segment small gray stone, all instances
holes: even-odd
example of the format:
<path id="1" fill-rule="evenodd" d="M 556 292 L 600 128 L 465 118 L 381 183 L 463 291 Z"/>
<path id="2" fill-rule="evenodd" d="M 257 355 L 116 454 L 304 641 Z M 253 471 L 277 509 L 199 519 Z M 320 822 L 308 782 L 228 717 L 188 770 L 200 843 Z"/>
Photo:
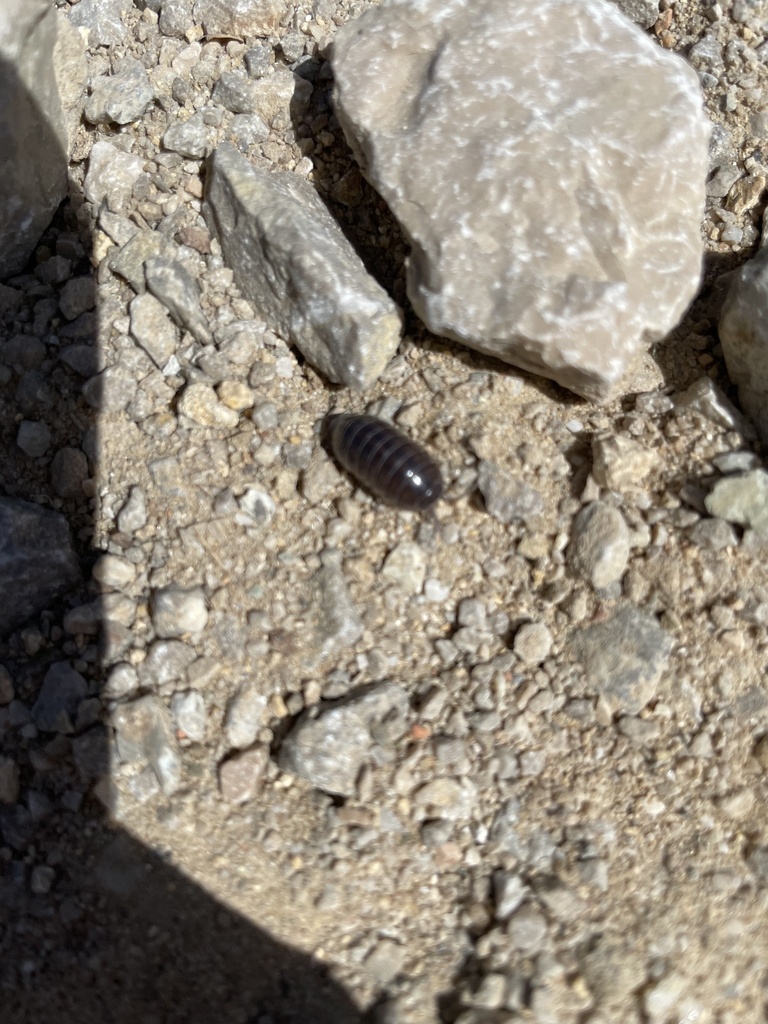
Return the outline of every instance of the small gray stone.
<path id="1" fill-rule="evenodd" d="M 340 479 L 340 474 L 333 463 L 324 452 L 318 451 L 312 457 L 309 464 L 302 474 L 301 485 L 301 494 L 312 504 L 319 504 L 336 488 Z"/>
<path id="2" fill-rule="evenodd" d="M 114 414 L 123 411 L 133 398 L 136 392 L 137 385 L 136 381 L 129 373 L 118 366 L 110 366 L 86 382 L 82 388 L 82 394 L 88 404 L 93 408 L 106 415 Z"/>
<path id="3" fill-rule="evenodd" d="M 389 939 L 381 939 L 364 960 L 362 966 L 365 973 L 378 985 L 385 986 L 392 982 L 401 971 L 406 959 L 406 952 L 403 946 Z"/>
<path id="4" fill-rule="evenodd" d="M 171 712 L 178 728 L 193 742 L 201 742 L 205 739 L 207 724 L 207 718 L 204 700 L 201 694 L 195 690 L 188 690 L 174 694 L 171 700 Z"/>
<path id="5" fill-rule="evenodd" d="M 96 562 L 92 571 L 93 578 L 105 588 L 120 590 L 130 585 L 136 577 L 137 567 L 131 562 L 116 555 L 104 554 Z"/>
<path id="6" fill-rule="evenodd" d="M 201 159 L 209 153 L 213 145 L 215 137 L 215 129 L 205 122 L 204 111 L 198 111 L 186 120 L 172 125 L 166 130 L 162 140 L 165 149 L 191 159 Z"/>
<path id="7" fill-rule="evenodd" d="M 500 870 L 493 873 L 493 891 L 495 907 L 495 919 L 504 922 L 518 909 L 526 895 L 527 888 L 519 875 Z"/>
<path id="8" fill-rule="evenodd" d="M 146 658 L 140 665 L 140 677 L 143 686 L 149 688 L 158 688 L 183 681 L 187 669 L 197 657 L 193 648 L 179 640 L 156 640 L 150 647 Z"/>
<path id="9" fill-rule="evenodd" d="M 362 620 L 349 592 L 340 564 L 330 560 L 315 575 L 312 581 L 313 600 L 311 608 L 314 644 L 304 663 L 308 669 L 317 665 L 332 652 L 342 651 L 355 644 L 363 632 Z"/>
<path id="10" fill-rule="evenodd" d="M 540 951 L 546 939 L 548 929 L 546 917 L 538 910 L 530 904 L 525 904 L 513 914 L 507 925 L 507 934 L 516 950 L 527 955 L 531 955 Z"/>
<path id="11" fill-rule="evenodd" d="M 33 893 L 39 895 L 43 895 L 51 891 L 55 877 L 55 870 L 52 866 L 38 864 L 33 867 L 30 879 L 30 888 Z"/>
<path id="12" fill-rule="evenodd" d="M 122 762 L 146 762 L 152 767 L 166 796 L 174 793 L 181 785 L 181 762 L 170 712 L 164 704 L 153 696 L 145 696 L 119 707 L 113 715 L 113 725 L 116 731 L 117 752 Z"/>
<path id="13" fill-rule="evenodd" d="M 131 334 L 136 341 L 162 371 L 176 350 L 178 343 L 177 330 L 162 303 L 152 295 L 145 293 L 135 297 L 129 304 Z"/>
<path id="14" fill-rule="evenodd" d="M 710 515 L 751 528 L 759 534 L 768 535 L 768 472 L 762 469 L 756 469 L 746 473 L 727 477 L 717 482 L 705 500 L 705 505 Z"/>
<path id="15" fill-rule="evenodd" d="M 67 662 L 55 662 L 47 671 L 38 697 L 31 711 L 33 721 L 39 730 L 46 732 L 72 732 L 79 704 L 87 695 L 88 687 L 85 678 Z"/>
<path id="16" fill-rule="evenodd" d="M 122 507 L 117 518 L 118 527 L 121 532 L 132 534 L 146 525 L 147 519 L 146 499 L 143 490 L 138 486 L 133 486 L 125 503 Z"/>
<path id="17" fill-rule="evenodd" d="M 543 511 L 543 502 L 540 493 L 521 479 L 513 477 L 491 462 L 482 459 L 478 467 L 477 485 L 484 499 L 487 511 L 495 518 L 506 525 L 516 521 L 526 522 Z"/>
<path id="18" fill-rule="evenodd" d="M 139 676 L 135 667 L 123 661 L 112 668 L 101 691 L 102 699 L 117 700 L 135 693 L 139 688 Z"/>
<path id="19" fill-rule="evenodd" d="M 207 322 L 200 305 L 200 293 L 197 283 L 188 271 L 178 262 L 162 256 L 157 256 L 146 259 L 145 268 L 147 288 L 166 308 L 175 321 L 182 329 L 187 330 L 201 343 L 207 345 L 212 343 L 212 337 Z"/>
<path id="20" fill-rule="evenodd" d="M 276 510 L 275 502 L 267 492 L 256 488 L 248 488 L 238 501 L 239 507 L 249 520 L 256 523 L 264 523 L 269 522 Z"/>
<path id="21" fill-rule="evenodd" d="M 74 321 L 83 313 L 93 309 L 96 304 L 96 285 L 94 279 L 89 277 L 76 277 L 69 280 L 65 285 L 59 297 L 59 308 L 63 316 L 70 321 Z"/>
<path id="22" fill-rule="evenodd" d="M 436 778 L 418 788 L 413 795 L 414 805 L 431 817 L 439 816 L 452 821 L 469 821 L 477 804 L 478 794 L 476 785 L 468 779 Z"/>
<path id="23" fill-rule="evenodd" d="M 19 447 L 30 457 L 39 458 L 47 452 L 51 441 L 51 434 L 47 425 L 41 421 L 30 421 L 24 420 L 19 425 L 16 442 Z"/>
<path id="24" fill-rule="evenodd" d="M 198 633 L 206 626 L 208 615 L 203 588 L 199 587 L 188 589 L 183 589 L 174 585 L 170 585 L 152 592 L 152 622 L 157 635 L 162 638 L 180 637 L 188 633 Z"/>
<path id="25" fill-rule="evenodd" d="M 233 429 L 239 421 L 239 413 L 220 402 L 214 389 L 208 384 L 200 382 L 187 385 L 177 405 L 178 412 L 188 417 L 196 423 L 203 426 L 227 430 Z"/>
<path id="26" fill-rule="evenodd" d="M 139 119 L 154 98 L 154 93 L 145 69 L 138 61 L 131 61 L 129 68 L 111 76 L 99 76 L 92 81 L 92 91 L 84 109 L 84 117 L 93 124 L 104 124 L 112 122 L 123 125 Z"/>
<path id="27" fill-rule="evenodd" d="M 158 27 L 163 35 L 173 38 L 186 39 L 187 33 L 194 29 L 195 22 L 192 12 L 192 0 L 164 0 L 159 12 Z"/>
<path id="28" fill-rule="evenodd" d="M 171 257 L 175 251 L 174 247 L 164 235 L 157 231 L 141 230 L 134 233 L 122 246 L 118 253 L 107 258 L 109 268 L 129 282 L 137 294 L 142 294 L 146 289 L 145 264 L 147 260 L 159 256 Z"/>
<path id="29" fill-rule="evenodd" d="M 143 170 L 144 161 L 141 157 L 128 153 L 105 140 L 99 140 L 94 143 L 89 158 L 88 168 L 83 187 L 86 198 L 98 206 L 106 199 L 111 209 L 115 212 L 119 210 L 124 202 L 131 196 L 134 184 Z"/>
<path id="30" fill-rule="evenodd" d="M 413 541 L 402 541 L 388 553 L 382 567 L 382 575 L 397 584 L 405 594 L 414 595 L 420 593 L 423 587 L 426 569 L 426 557 L 422 548 Z"/>
<path id="31" fill-rule="evenodd" d="M 628 605 L 619 610 L 610 620 L 589 626 L 574 636 L 572 643 L 574 652 L 583 665 L 590 690 L 600 692 L 614 712 L 637 715 L 654 696 L 661 675 L 667 663 L 672 647 L 672 638 L 660 627 L 655 617 Z"/>
<path id="32" fill-rule="evenodd" d="M 241 685 L 228 706 L 224 722 L 224 737 L 229 746 L 236 749 L 244 749 L 252 745 L 265 724 L 268 703 L 258 684 L 253 681 L 247 681 Z"/>
<path id="33" fill-rule="evenodd" d="M 649 29 L 654 25 L 659 16 L 659 7 L 658 0 L 612 0 L 613 3 L 629 18 L 644 29 Z"/>
<path id="34" fill-rule="evenodd" d="M 49 603 L 72 589 L 80 580 L 80 571 L 66 519 L 58 513 L 44 509 L 38 505 L 13 498 L 0 498 L 0 592 L 13 595 L 13 601 L 5 601 L 0 612 L 0 635 L 22 624 L 47 607 Z"/>
<path id="35" fill-rule="evenodd" d="M 218 771 L 219 787 L 223 800 L 236 805 L 243 804 L 254 797 L 261 786 L 269 761 L 269 748 L 263 745 L 258 745 L 228 758 L 219 764 Z"/>
<path id="36" fill-rule="evenodd" d="M 592 475 L 599 485 L 618 492 L 641 487 L 646 477 L 658 462 L 658 454 L 633 439 L 611 434 L 599 434 L 592 440 L 593 462 Z"/>
<path id="37" fill-rule="evenodd" d="M 102 46 L 106 47 L 121 43 L 125 40 L 128 32 L 123 18 L 132 5 L 131 0 L 80 0 L 69 13 L 70 23 L 75 27 L 88 29 L 88 44 L 95 49 Z"/>
<path id="38" fill-rule="evenodd" d="M 603 589 L 620 580 L 626 568 L 630 551 L 630 534 L 624 518 L 618 510 L 602 502 L 596 501 L 582 508 L 574 519 L 568 553 L 569 563 L 574 572 L 586 580 L 596 589 Z"/>
<path id="39" fill-rule="evenodd" d="M 329 705 L 322 705 L 303 714 L 283 742 L 278 761 L 281 769 L 298 775 L 325 792 L 349 797 L 354 795 L 359 774 L 370 755 L 374 742 L 392 742 L 405 730 L 405 721 L 409 708 L 407 696 L 403 688 L 393 683 L 381 683 Z"/>
<path id="40" fill-rule="evenodd" d="M 701 520 L 691 528 L 688 535 L 693 543 L 702 548 L 714 551 L 721 551 L 728 547 L 734 547 L 739 543 L 734 528 L 723 519 L 719 518 Z"/>
<path id="41" fill-rule="evenodd" d="M 531 623 L 524 623 L 516 633 L 513 645 L 514 652 L 525 664 L 541 664 L 550 654 L 553 642 L 552 634 L 544 623 Z"/>
<path id="42" fill-rule="evenodd" d="M 727 398 L 719 387 L 709 377 L 702 377 L 675 399 L 675 409 L 679 412 L 691 410 L 728 430 L 734 430 L 740 433 L 745 440 L 753 440 L 756 436 L 755 429 L 746 418 Z"/>
<path id="43" fill-rule="evenodd" d="M 88 477 L 88 465 L 86 455 L 79 449 L 68 447 L 57 452 L 51 463 L 51 483 L 55 493 L 61 497 L 83 497 L 83 483 Z"/>
<path id="44" fill-rule="evenodd" d="M 111 737 L 103 725 L 97 725 L 72 739 L 72 754 L 79 775 L 82 780 L 90 783 L 109 775 L 111 767 L 110 758 L 110 751 Z"/>
<path id="45" fill-rule="evenodd" d="M 278 27 L 285 12 L 284 0 L 195 0 L 193 12 L 195 24 L 201 24 L 209 37 L 259 38 L 269 37 Z"/>

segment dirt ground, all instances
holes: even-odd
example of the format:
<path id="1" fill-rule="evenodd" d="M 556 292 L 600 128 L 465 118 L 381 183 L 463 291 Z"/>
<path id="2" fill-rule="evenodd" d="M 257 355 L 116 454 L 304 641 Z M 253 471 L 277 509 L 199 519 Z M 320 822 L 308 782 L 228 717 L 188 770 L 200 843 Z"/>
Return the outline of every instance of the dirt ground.
<path id="1" fill-rule="evenodd" d="M 179 370 L 164 375 L 138 358 L 127 320 L 134 289 L 108 265 L 114 252 L 99 212 L 81 193 L 90 146 L 101 132 L 142 156 L 149 168 L 124 213 L 133 224 L 166 232 L 200 228 L 201 160 L 157 161 L 172 112 L 159 102 L 120 131 L 84 123 L 72 163 L 70 195 L 24 276 L 8 283 L 23 294 L 22 306 L 5 314 L 7 336 L 35 333 L 47 295 L 33 271 L 53 254 L 79 247 L 71 272 L 98 282 L 98 320 L 69 341 L 93 347 L 97 368 L 119 364 L 131 382 L 131 400 L 113 409 L 107 380 L 96 408 L 82 397 L 83 378 L 59 358 L 62 318 L 41 320 L 45 357 L 38 365 L 2 364 L 3 491 L 65 511 L 87 567 L 107 552 L 130 566 L 95 618 L 79 611 L 101 593 L 95 580 L 2 642 L 0 661 L 9 680 L 0 718 L 3 759 L 17 766 L 18 786 L 0 809 L 0 1021 L 268 1024 L 382 1021 L 392 1024 L 614 1024 L 744 1024 L 768 1020 L 768 740 L 768 540 L 738 528 L 713 541 L 702 502 L 724 454 L 763 452 L 744 432 L 676 399 L 704 376 L 734 400 L 717 336 L 721 276 L 755 254 L 762 226 L 768 135 L 758 133 L 768 72 L 768 13 L 765 3 L 664 2 L 652 35 L 701 71 L 705 104 L 714 125 L 713 171 L 732 162 L 751 183 L 706 201 L 703 288 L 683 321 L 628 377 L 625 395 L 605 407 L 590 406 L 552 384 L 428 334 L 406 305 L 403 270 L 407 246 L 383 204 L 358 175 L 331 109 L 331 79 L 321 49 L 337 27 L 371 4 L 327 1 L 287 6 L 278 31 L 265 41 L 273 60 L 315 58 L 312 100 L 300 126 L 273 132 L 250 155 L 263 166 L 296 169 L 314 139 L 312 180 L 377 278 L 406 309 L 402 348 L 376 386 L 362 397 L 330 384 L 277 339 L 256 345 L 251 362 L 228 367 L 254 398 L 233 429 L 207 427 L 177 412 L 178 393 L 206 373 L 188 334 L 178 344 Z M 327 794 L 277 766 L 281 746 L 304 712 L 380 683 L 406 691 L 408 709 L 401 733 L 373 744 L 352 796 Z M 428 447 L 443 467 L 447 496 L 426 516 L 382 506 L 334 466 L 320 435 L 328 411 L 363 411 L 374 406 Z M 584 649 L 593 630 L 629 607 L 653 618 L 664 633 L 647 656 L 660 667 L 652 698 L 640 708 L 624 710 L 612 703 Z M 577 512 L 596 497 L 619 510 L 629 529 L 631 552 L 620 581 L 598 591 L 572 571 L 567 552 Z M 178 747 L 182 779 L 165 793 L 144 761 L 121 757 L 112 728 L 122 706 L 149 693 L 172 710 L 174 737 L 141 741 Z M 69 732 L 45 733 L 29 717 L 47 670 L 64 659 L 86 678 L 90 700 Z M 251 688 L 262 719 L 248 744 L 266 755 L 246 800 L 227 799 L 220 771 L 233 756 L 233 702 Z M 221 329 L 252 316 L 213 243 L 184 253 L 198 273 L 204 313 Z M 172 652 L 158 650 L 153 594 L 166 586 L 204 589 L 208 623 Z M 88 50 L 90 74 L 103 74 L 128 55 L 150 66 L 165 59 L 154 6 L 126 12 L 124 41 Z M 591 474 L 595 438 L 637 441 L 651 452 L 644 478 L 611 490 Z M 476 485 L 481 461 L 533 487 L 541 503 L 510 523 L 490 515 Z M 82 496 L 62 497 L 51 488 L 51 452 L 68 445 L 86 452 L 89 470 Z M 54 440 L 48 456 L 31 459 L 15 445 L 19 420 L 45 419 Z M 360 625 L 352 644 L 340 640 L 322 612 L 341 586 Z M 245 44 L 208 39 L 200 59 L 216 71 L 244 66 Z M 194 740 L 179 724 L 177 694 L 201 694 L 201 736 Z M 135 487 L 146 497 L 146 521 L 129 532 L 117 520 Z M 30 371 L 46 374 L 49 391 L 29 403 L 19 389 Z M 267 494 L 275 507 L 261 517 L 242 511 L 250 489 Z M 209 96 L 212 82 L 191 65 L 183 78 L 193 95 Z M 642 650 L 614 669 L 609 685 L 647 655 Z M 723 58 L 701 57 L 704 40 L 714 41 Z M 109 757 L 109 781 L 88 767 Z M 115 666 L 130 683 L 119 693 Z"/>

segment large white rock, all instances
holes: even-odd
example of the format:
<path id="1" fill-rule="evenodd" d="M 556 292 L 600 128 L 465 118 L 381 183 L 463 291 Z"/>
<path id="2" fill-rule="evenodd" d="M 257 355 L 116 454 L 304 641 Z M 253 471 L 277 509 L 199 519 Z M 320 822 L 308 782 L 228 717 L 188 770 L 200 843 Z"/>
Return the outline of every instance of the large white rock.
<path id="1" fill-rule="evenodd" d="M 679 57 L 664 51 L 608 2 L 594 0 L 390 0 L 337 31 L 332 52 L 337 117 L 367 177 L 387 202 L 412 242 L 407 291 L 417 313 L 432 331 L 546 376 L 592 400 L 610 397 L 644 342 L 664 336 L 676 323 L 699 287 L 702 221 L 709 132 L 696 75 Z"/>
<path id="2" fill-rule="evenodd" d="M 0 196 L 0 277 L 8 276 L 21 270 L 66 193 L 67 181 L 67 157 L 74 121 L 79 118 L 86 76 L 85 56 L 82 41 L 63 15 L 58 14 L 49 0 L 0 0 L 0 177 L 3 181 Z"/>
<path id="3" fill-rule="evenodd" d="M 331 380 L 360 390 L 374 383 L 396 351 L 400 341 L 401 319 L 398 307 L 372 277 L 311 185 L 303 178 L 287 172 L 272 173 L 256 168 L 229 143 L 219 146 L 209 161 L 206 192 L 206 214 L 219 239 L 224 258 L 233 271 L 238 287 L 283 338 L 296 346 L 309 362 Z"/>

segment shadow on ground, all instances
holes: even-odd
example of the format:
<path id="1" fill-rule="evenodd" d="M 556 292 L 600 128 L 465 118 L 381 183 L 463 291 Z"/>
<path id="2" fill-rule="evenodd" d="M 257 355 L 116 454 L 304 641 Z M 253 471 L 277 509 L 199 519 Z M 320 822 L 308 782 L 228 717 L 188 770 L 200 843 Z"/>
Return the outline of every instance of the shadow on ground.
<path id="1" fill-rule="evenodd" d="M 96 701 L 104 676 L 95 630 L 73 635 L 62 628 L 67 610 L 97 598 L 88 580 L 95 557 L 94 525 L 99 497 L 99 432 L 108 429 L 108 418 L 99 420 L 99 384 L 90 386 L 90 402 L 84 399 L 82 386 L 100 370 L 99 337 L 108 335 L 110 324 L 99 324 L 98 309 L 87 309 L 70 319 L 62 315 L 61 295 L 68 279 L 92 276 L 90 240 L 76 211 L 84 199 L 71 191 L 24 270 L 0 286 L 0 428 L 4 455 L 0 463 L 0 495 L 25 500 L 62 514 L 69 523 L 83 572 L 83 585 L 66 594 L 38 600 L 39 613 L 0 639 L 0 693 L 5 703 L 0 707 L 0 1020 L 5 1024 L 241 1024 L 356 1024 L 362 1015 L 319 962 L 281 944 L 205 892 L 167 862 L 108 821 L 92 787 L 108 762 L 108 732 Z M 50 665 L 65 661 L 87 680 L 88 694 L 70 723 L 51 733 L 36 724 L 33 708 Z M 0 95 L 23 104 L 26 130 L 46 133 L 46 122 L 7 65 L 0 65 Z M 70 494 L 53 468 L 53 457 L 64 448 L 84 452 L 88 458 L 87 478 Z M 51 441 L 43 455 L 28 455 L 16 444 L 20 421 L 45 424 Z M 7 608 L 18 582 L 9 573 L 5 556 L 0 561 L 0 591 Z M 67 161 L 49 138 L 51 160 Z M 109 486 L 119 494 L 125 482 L 116 479 Z M 7 550 L 9 537 L 0 537 L 0 554 Z M 6 147 L 2 160 L 14 158 Z"/>

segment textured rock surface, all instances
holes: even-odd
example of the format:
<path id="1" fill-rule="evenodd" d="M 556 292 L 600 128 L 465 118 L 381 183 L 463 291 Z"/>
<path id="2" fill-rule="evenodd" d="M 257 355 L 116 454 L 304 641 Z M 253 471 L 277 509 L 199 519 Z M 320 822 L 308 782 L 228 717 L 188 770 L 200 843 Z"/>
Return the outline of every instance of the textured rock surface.
<path id="1" fill-rule="evenodd" d="M 67 174 L 66 159 L 69 142 L 67 128 L 73 105 L 79 104 L 85 79 L 84 56 L 75 32 L 65 19 L 59 17 L 48 0 L 30 0 L 21 5 L 11 0 L 0 0 L 0 164 L 4 189 L 0 198 L 0 277 L 20 271 L 66 192 Z"/>
<path id="2" fill-rule="evenodd" d="M 586 398 L 601 400 L 613 393 L 646 337 L 659 338 L 675 325 L 699 285 L 701 253 L 699 225 L 703 208 L 709 131 L 695 74 L 678 58 L 664 53 L 611 6 L 595 0 L 579 4 L 550 0 L 533 5 L 461 0 L 395 0 L 343 27 L 333 40 L 337 116 L 366 175 L 388 203 L 412 242 L 407 289 L 416 311 L 432 331 L 556 380 Z"/>
<path id="3" fill-rule="evenodd" d="M 717 482 L 705 500 L 706 509 L 712 515 L 728 521 L 751 527 L 759 533 L 768 536 L 768 472 L 762 469 L 756 469 L 750 472 L 727 477 Z"/>
<path id="4" fill-rule="evenodd" d="M 219 147 L 210 160 L 207 199 L 210 221 L 218 234 L 225 259 L 234 272 L 238 287 L 270 320 L 274 329 L 298 348 L 308 360 L 331 380 L 356 388 L 366 388 L 377 379 L 398 347 L 400 335 L 400 316 L 396 306 L 370 275 L 313 189 L 304 180 L 287 173 L 269 174 L 254 167 L 229 144 Z"/>
<path id="5" fill-rule="evenodd" d="M 35 504 L 11 498 L 0 498 L 0 587 L 6 595 L 13 593 L 13 601 L 4 601 L 0 613 L 0 634 L 27 620 L 47 607 L 49 603 L 73 588 L 80 581 L 80 570 L 67 523 L 63 516 Z"/>
<path id="6" fill-rule="evenodd" d="M 739 399 L 743 409 L 754 425 L 761 440 L 768 443 L 768 248 L 762 248 L 754 258 L 746 263 L 735 273 L 721 311 L 719 334 L 729 375 L 738 388 Z"/>
<path id="7" fill-rule="evenodd" d="M 282 744 L 279 757 L 280 767 L 307 780 L 314 786 L 327 792 L 344 796 L 354 796 L 360 769 L 370 756 L 372 745 L 391 743 L 402 734 L 408 709 L 407 695 L 401 685 L 382 683 L 321 709 L 317 715 L 310 711 L 301 717 Z"/>

